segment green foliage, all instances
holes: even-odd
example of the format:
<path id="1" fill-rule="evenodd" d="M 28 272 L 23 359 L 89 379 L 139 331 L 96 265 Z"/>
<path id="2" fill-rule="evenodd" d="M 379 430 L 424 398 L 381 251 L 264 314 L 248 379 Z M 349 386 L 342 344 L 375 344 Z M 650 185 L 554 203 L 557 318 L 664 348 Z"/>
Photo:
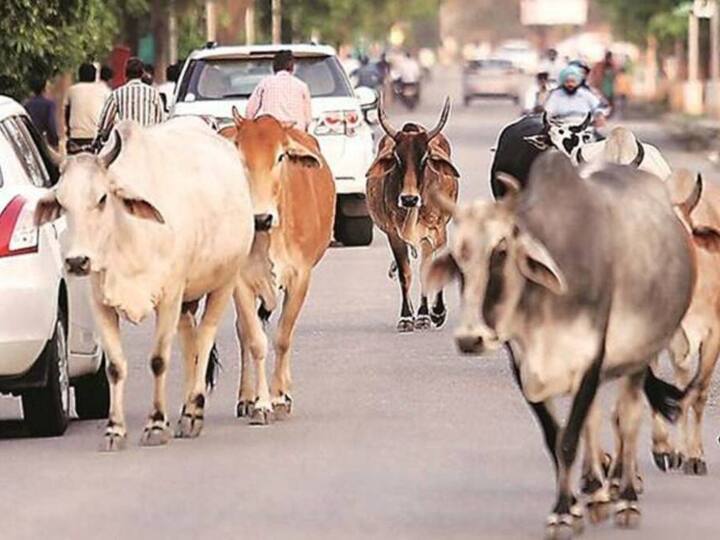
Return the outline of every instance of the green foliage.
<path id="1" fill-rule="evenodd" d="M 641 44 L 645 43 L 649 31 L 661 38 L 667 38 L 683 31 L 682 23 L 674 12 L 680 5 L 687 4 L 687 0 L 597 0 L 597 2 L 608 14 L 613 24 L 613 29 L 628 40 Z"/>
<path id="2" fill-rule="evenodd" d="M 688 20 L 691 9 L 691 4 L 687 3 L 679 6 L 674 9 L 659 13 L 653 16 L 650 20 L 648 31 L 659 39 L 660 43 L 668 43 L 682 38 L 687 35 L 688 29 Z"/>
<path id="3" fill-rule="evenodd" d="M 0 92 L 20 99 L 27 95 L 27 84 L 30 77 L 50 77 L 63 70 L 74 67 L 86 59 L 109 50 L 115 31 L 115 20 L 104 0 L 1 0 L 0 5 L 0 49 L 3 57 L 0 63 Z"/>

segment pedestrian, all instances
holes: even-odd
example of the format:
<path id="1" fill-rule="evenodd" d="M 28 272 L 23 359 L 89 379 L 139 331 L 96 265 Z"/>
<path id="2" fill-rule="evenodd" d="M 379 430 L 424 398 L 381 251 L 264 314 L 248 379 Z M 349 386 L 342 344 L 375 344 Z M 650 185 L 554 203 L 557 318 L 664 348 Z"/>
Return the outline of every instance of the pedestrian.
<path id="1" fill-rule="evenodd" d="M 281 50 L 276 53 L 273 59 L 273 74 L 262 79 L 251 94 L 245 111 L 248 118 L 254 118 L 265 114 L 270 115 L 282 122 L 294 122 L 294 128 L 307 131 L 312 118 L 310 90 L 306 83 L 293 75 L 295 64 L 292 52 L 288 50 Z"/>
<path id="2" fill-rule="evenodd" d="M 112 86 L 111 82 L 114 76 L 114 71 L 110 66 L 106 65 L 102 65 L 100 72 L 100 80 L 105 83 L 108 88 L 112 91 Z"/>
<path id="3" fill-rule="evenodd" d="M 47 80 L 43 77 L 32 77 L 29 84 L 34 96 L 25 101 L 24 106 L 37 129 L 51 147 L 58 150 L 59 141 L 56 118 L 56 103 L 45 95 L 46 85 Z"/>
<path id="4" fill-rule="evenodd" d="M 615 80 L 615 98 L 616 108 L 620 118 L 624 118 L 626 114 L 627 101 L 632 92 L 632 83 L 631 78 L 627 71 L 627 67 L 621 67 Z"/>
<path id="5" fill-rule="evenodd" d="M 91 145 L 97 135 L 98 124 L 103 107 L 111 91 L 104 82 L 96 80 L 97 71 L 93 63 L 84 63 L 78 69 L 78 82 L 69 88 L 65 104 L 65 117 L 67 140 L 67 153 L 71 155 L 82 151 L 84 147 Z"/>
<path id="6" fill-rule="evenodd" d="M 181 67 L 179 63 L 169 65 L 166 69 L 166 82 L 158 86 L 157 88 L 163 100 L 166 112 L 169 112 L 173 104 L 174 93 L 176 85 L 180 75 Z"/>
<path id="7" fill-rule="evenodd" d="M 158 91 L 153 87 L 142 82 L 142 78 L 145 72 L 145 65 L 139 58 L 133 57 L 127 61 L 125 73 L 128 82 L 114 90 L 106 100 L 98 124 L 98 134 L 94 145 L 99 145 L 107 139 L 115 123 L 122 120 L 133 120 L 144 126 L 150 126 L 164 121 L 166 116 L 161 97 Z"/>
<path id="8" fill-rule="evenodd" d="M 567 119 L 583 118 L 589 113 L 594 117 L 596 127 L 603 126 L 605 118 L 601 106 L 601 101 L 591 90 L 581 84 L 583 79 L 583 73 L 578 67 L 570 65 L 563 69 L 559 75 L 560 86 L 550 92 L 544 106 L 546 113 L 550 118 Z"/>
<path id="9" fill-rule="evenodd" d="M 530 114 L 541 113 L 544 109 L 544 104 L 550 91 L 549 73 L 545 71 L 537 73 L 535 82 L 527 91 L 525 97 L 524 110 L 526 114 Z"/>
<path id="10" fill-rule="evenodd" d="M 590 75 L 590 84 L 599 90 L 611 107 L 614 105 L 614 91 L 615 79 L 617 72 L 614 64 L 612 51 L 607 51 L 603 60 L 594 65 Z"/>

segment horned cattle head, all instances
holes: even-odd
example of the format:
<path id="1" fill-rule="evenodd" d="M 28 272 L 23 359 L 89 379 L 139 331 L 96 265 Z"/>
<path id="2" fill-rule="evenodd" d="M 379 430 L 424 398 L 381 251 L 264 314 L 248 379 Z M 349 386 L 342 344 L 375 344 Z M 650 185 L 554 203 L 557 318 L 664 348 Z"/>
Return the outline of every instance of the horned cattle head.
<path id="1" fill-rule="evenodd" d="M 577 152 L 581 147 L 594 141 L 592 122 L 592 114 L 588 113 L 582 121 L 578 123 L 567 122 L 557 119 L 549 119 L 546 112 L 542 114 L 543 131 L 538 135 L 528 136 L 523 139 L 528 143 L 543 151 L 553 147 L 557 149 L 573 160 L 576 158 Z"/>
<path id="2" fill-rule="evenodd" d="M 444 174 L 459 177 L 459 173 L 451 161 L 449 144 L 441 133 L 447 122 L 451 108 L 450 99 L 446 98 L 437 124 L 430 131 L 415 123 L 407 123 L 398 131 L 389 122 L 381 101 L 379 108 L 379 122 L 386 135 L 381 141 L 377 156 L 367 172 L 367 178 L 386 177 L 391 179 L 392 192 L 399 207 L 407 209 L 420 208 L 423 204 L 423 197 L 429 184 Z"/>

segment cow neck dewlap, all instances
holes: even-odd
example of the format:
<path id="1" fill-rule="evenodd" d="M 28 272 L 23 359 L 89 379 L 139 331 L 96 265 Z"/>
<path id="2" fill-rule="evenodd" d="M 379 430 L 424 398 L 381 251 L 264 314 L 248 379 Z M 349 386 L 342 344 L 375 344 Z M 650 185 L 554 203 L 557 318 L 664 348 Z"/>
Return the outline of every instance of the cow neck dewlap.
<path id="1" fill-rule="evenodd" d="M 115 215 L 113 232 L 104 247 L 105 251 L 102 282 L 103 300 L 105 304 L 118 310 L 131 322 L 138 323 L 147 316 L 162 299 L 165 293 L 164 285 L 170 282 L 170 278 L 173 271 L 175 240 L 169 225 L 159 225 L 134 218 Z"/>

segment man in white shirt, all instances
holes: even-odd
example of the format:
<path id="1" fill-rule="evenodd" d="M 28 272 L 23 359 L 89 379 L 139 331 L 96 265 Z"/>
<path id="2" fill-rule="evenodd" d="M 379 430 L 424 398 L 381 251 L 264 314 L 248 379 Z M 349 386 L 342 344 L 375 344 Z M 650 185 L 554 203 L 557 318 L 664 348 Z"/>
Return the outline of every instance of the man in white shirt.
<path id="1" fill-rule="evenodd" d="M 418 62 L 413 58 L 409 52 L 402 59 L 397 67 L 398 78 L 402 84 L 416 84 L 420 81 L 421 73 L 421 68 Z"/>
<path id="2" fill-rule="evenodd" d="M 601 101 L 591 90 L 581 84 L 583 80 L 583 74 L 578 67 L 571 65 L 562 70 L 559 75 L 560 86 L 551 91 L 545 103 L 544 108 L 548 117 L 557 119 L 584 118 L 589 112 L 592 116 L 596 127 L 604 125 L 605 117 L 601 108 Z"/>
<path id="3" fill-rule="evenodd" d="M 79 67 L 78 76 L 79 81 L 69 88 L 65 104 L 65 119 L 67 138 L 67 153 L 71 155 L 79 152 L 84 147 L 90 145 L 97 135 L 97 126 L 101 111 L 105 102 L 111 91 L 103 82 L 96 81 L 96 67 L 90 63 L 84 63 Z"/>

